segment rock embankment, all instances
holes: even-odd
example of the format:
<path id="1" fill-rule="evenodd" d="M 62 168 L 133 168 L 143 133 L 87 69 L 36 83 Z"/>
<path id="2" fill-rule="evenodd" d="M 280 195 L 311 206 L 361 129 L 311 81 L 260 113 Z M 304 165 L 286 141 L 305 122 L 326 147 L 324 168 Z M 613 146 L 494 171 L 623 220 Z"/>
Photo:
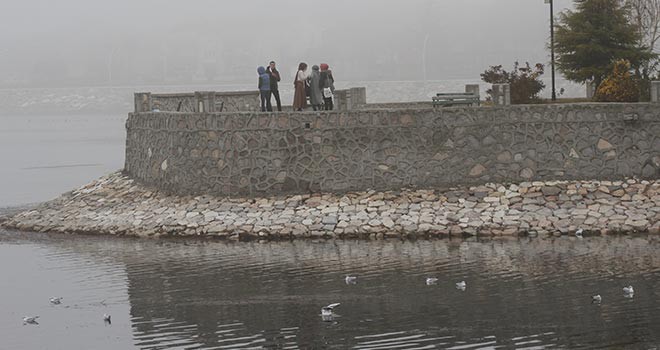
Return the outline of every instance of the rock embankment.
<path id="1" fill-rule="evenodd" d="M 536 182 L 504 185 L 492 184 L 476 187 L 442 190 L 405 190 L 394 192 L 357 192 L 340 195 L 326 194 L 311 194 L 258 199 L 174 196 L 144 188 L 122 173 L 114 173 L 35 208 L 19 213 L 3 223 L 4 227 L 41 232 L 83 233 L 135 236 L 202 236 L 234 239 L 245 238 L 277 239 L 282 238 L 348 238 L 431 237 L 449 235 L 476 235 L 569 234 L 580 228 L 591 233 L 642 232 L 660 233 L 660 180 L 646 181 L 631 179 L 619 181 L 564 181 Z"/>

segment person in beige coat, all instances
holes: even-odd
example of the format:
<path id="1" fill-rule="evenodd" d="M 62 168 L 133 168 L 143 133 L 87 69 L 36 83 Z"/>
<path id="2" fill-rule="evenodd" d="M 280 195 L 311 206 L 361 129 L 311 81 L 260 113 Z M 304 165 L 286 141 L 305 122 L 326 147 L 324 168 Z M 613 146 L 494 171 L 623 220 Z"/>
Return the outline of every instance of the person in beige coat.
<path id="1" fill-rule="evenodd" d="M 303 62 L 299 64 L 299 66 L 294 81 L 294 94 L 293 107 L 294 111 L 302 111 L 306 107 L 307 103 L 307 97 L 306 90 L 308 83 L 309 74 L 307 72 L 307 64 Z"/>

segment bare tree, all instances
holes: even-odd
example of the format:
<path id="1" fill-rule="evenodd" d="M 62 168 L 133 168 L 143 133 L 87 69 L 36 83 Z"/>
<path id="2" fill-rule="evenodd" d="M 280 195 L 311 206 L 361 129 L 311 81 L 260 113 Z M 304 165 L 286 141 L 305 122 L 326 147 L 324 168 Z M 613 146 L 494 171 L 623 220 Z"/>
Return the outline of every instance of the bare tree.
<path id="1" fill-rule="evenodd" d="M 658 54 L 660 50 L 660 0 L 621 0 L 622 4 L 628 7 L 629 11 L 630 21 L 636 25 L 638 29 L 640 39 L 639 46 L 645 49 L 650 53 L 654 54 L 655 57 L 646 62 L 640 67 L 635 70 L 637 75 L 642 81 L 640 95 L 643 100 L 650 91 L 650 80 L 660 75 L 660 60 Z"/>
<path id="2" fill-rule="evenodd" d="M 660 0 L 623 0 L 624 2 L 630 9 L 631 20 L 636 24 L 640 32 L 641 42 L 640 41 L 641 46 L 645 47 L 652 52 L 656 52 L 657 47 L 660 40 Z"/>

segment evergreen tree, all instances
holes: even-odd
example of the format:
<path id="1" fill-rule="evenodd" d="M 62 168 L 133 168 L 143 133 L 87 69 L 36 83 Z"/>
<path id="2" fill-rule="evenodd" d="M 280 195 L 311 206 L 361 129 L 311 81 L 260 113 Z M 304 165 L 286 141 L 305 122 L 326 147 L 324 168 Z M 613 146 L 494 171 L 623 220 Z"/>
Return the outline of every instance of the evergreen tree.
<path id="1" fill-rule="evenodd" d="M 612 70 L 613 62 L 620 60 L 626 60 L 631 63 L 632 67 L 637 68 L 654 56 L 647 48 L 639 46 L 640 39 L 640 32 L 638 27 L 629 21 L 628 7 L 622 5 L 621 0 L 575 0 L 575 11 L 568 10 L 560 14 L 558 23 L 555 29 L 555 51 L 557 55 L 557 66 L 567 79 L 580 83 L 591 81 L 598 87 L 602 81 Z"/>

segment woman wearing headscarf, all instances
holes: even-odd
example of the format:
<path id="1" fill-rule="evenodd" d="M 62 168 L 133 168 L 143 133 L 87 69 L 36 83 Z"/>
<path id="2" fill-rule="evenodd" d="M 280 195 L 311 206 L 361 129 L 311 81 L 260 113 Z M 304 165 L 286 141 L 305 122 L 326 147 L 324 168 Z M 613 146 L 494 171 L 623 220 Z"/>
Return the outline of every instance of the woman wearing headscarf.
<path id="1" fill-rule="evenodd" d="M 333 110 L 333 97 L 335 89 L 334 82 L 334 78 L 332 72 L 329 68 L 329 64 L 322 63 L 320 66 L 321 71 L 320 76 L 320 86 L 323 97 L 324 105 L 324 110 Z"/>
<path id="2" fill-rule="evenodd" d="M 302 61 L 299 65 L 294 81 L 294 96 L 293 107 L 294 111 L 302 111 L 306 106 L 306 88 L 307 80 L 309 76 L 306 71 L 307 69 L 307 64 Z"/>
<path id="3" fill-rule="evenodd" d="M 321 105 L 323 101 L 322 89 L 320 85 L 320 73 L 318 64 L 312 67 L 312 72 L 310 78 L 310 102 L 314 111 L 321 110 Z"/>

